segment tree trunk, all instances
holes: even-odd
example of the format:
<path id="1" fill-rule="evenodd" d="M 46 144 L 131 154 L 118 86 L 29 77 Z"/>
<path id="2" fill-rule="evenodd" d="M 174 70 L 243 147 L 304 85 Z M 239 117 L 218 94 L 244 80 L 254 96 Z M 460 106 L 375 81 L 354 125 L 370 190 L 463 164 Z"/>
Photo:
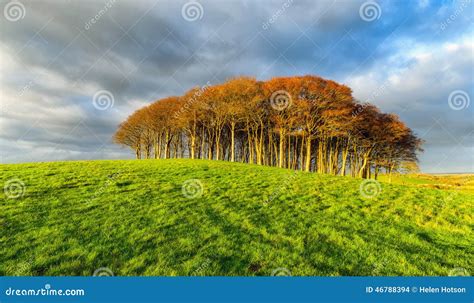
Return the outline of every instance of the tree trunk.
<path id="1" fill-rule="evenodd" d="M 340 176 L 345 176 L 346 172 L 346 164 L 349 148 L 349 144 L 343 149 L 342 154 L 342 163 Z"/>
<path id="2" fill-rule="evenodd" d="M 305 171 L 308 172 L 310 171 L 311 165 L 311 137 L 308 136 L 306 139 L 306 154 L 305 167 Z"/>
<path id="3" fill-rule="evenodd" d="M 235 122 L 232 121 L 231 124 L 231 162 L 235 162 Z"/>
<path id="4" fill-rule="evenodd" d="M 135 149 L 136 160 L 137 159 L 141 159 L 141 149 L 140 144 L 138 144 Z"/>
<path id="5" fill-rule="evenodd" d="M 147 144 L 145 146 L 145 158 L 148 159 L 150 158 L 150 146 L 151 145 Z"/>
<path id="6" fill-rule="evenodd" d="M 273 140 L 271 131 L 268 131 L 268 143 L 269 155 L 268 164 L 269 166 L 273 166 L 273 150 L 272 146 L 273 144 Z M 267 128 L 270 130 L 270 127 Z"/>
<path id="7" fill-rule="evenodd" d="M 248 132 L 248 136 L 247 140 L 248 146 L 248 152 L 249 154 L 248 159 L 248 163 L 254 163 L 253 158 L 254 158 L 253 155 L 252 138 L 251 132 L 249 127 Z"/>
<path id="8" fill-rule="evenodd" d="M 366 178 L 365 170 L 368 162 L 368 154 L 364 154 L 363 158 L 363 162 L 362 165 L 359 170 L 359 177 L 364 178 Z"/>
<path id="9" fill-rule="evenodd" d="M 190 153 L 191 159 L 195 159 L 195 149 L 196 141 L 196 137 L 195 135 L 191 135 L 191 151 Z"/>
<path id="10" fill-rule="evenodd" d="M 165 143 L 164 158 L 167 159 L 168 159 L 170 155 L 169 153 L 170 151 L 169 152 L 170 142 L 169 138 L 170 136 L 168 130 L 166 133 L 165 139 Z"/>
<path id="11" fill-rule="evenodd" d="M 158 140 L 158 157 L 156 158 L 161 159 L 162 151 L 162 133 L 160 133 Z"/>
<path id="12" fill-rule="evenodd" d="M 205 132 L 204 127 L 202 127 L 201 138 L 201 159 L 205 159 Z"/>
<path id="13" fill-rule="evenodd" d="M 304 169 L 304 158 L 303 154 L 304 150 L 305 138 L 303 135 L 302 138 L 300 150 L 300 157 L 299 155 L 300 161 L 300 170 L 303 171 Z"/>
<path id="14" fill-rule="evenodd" d="M 279 167 L 281 168 L 283 167 L 284 159 L 284 145 L 285 131 L 281 128 L 280 127 L 279 136 L 280 134 L 279 151 Z"/>
<path id="15" fill-rule="evenodd" d="M 392 183 L 392 173 L 394 166 L 393 164 L 389 164 L 389 183 Z"/>
<path id="16" fill-rule="evenodd" d="M 212 145 L 209 141 L 208 146 L 208 160 L 212 160 L 213 156 L 213 152 Z"/>
<path id="17" fill-rule="evenodd" d="M 216 147 L 215 145 L 216 151 L 216 160 L 219 160 L 220 158 L 220 141 L 221 137 L 220 134 L 220 130 L 218 127 L 215 134 L 216 138 L 216 141 L 215 139 Z"/>

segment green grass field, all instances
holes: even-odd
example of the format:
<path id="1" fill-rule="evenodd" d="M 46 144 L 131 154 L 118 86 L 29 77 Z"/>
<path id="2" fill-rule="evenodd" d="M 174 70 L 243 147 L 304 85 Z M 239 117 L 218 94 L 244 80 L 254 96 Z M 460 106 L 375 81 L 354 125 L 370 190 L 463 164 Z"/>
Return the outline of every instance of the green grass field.
<path id="1" fill-rule="evenodd" d="M 392 178 L 392 182 L 396 184 L 409 185 L 414 185 L 420 187 L 429 188 L 433 188 L 451 190 L 455 190 L 469 192 L 474 194 L 474 174 L 448 174 L 440 175 L 418 174 L 400 175 L 394 175 Z M 380 181 L 387 182 L 389 181 L 388 175 L 380 175 Z"/>
<path id="2" fill-rule="evenodd" d="M 0 194 L 0 275 L 91 275 L 100 268 L 108 268 L 116 275 L 267 275 L 278 274 L 331 276 L 336 275 L 448 275 L 454 271 L 474 272 L 473 194 L 469 191 L 425 188 L 414 185 L 364 183 L 358 179 L 289 171 L 284 169 L 228 162 L 195 160 L 133 160 L 129 161 L 85 161 L 0 165 L 0 180 L 5 189 Z"/>

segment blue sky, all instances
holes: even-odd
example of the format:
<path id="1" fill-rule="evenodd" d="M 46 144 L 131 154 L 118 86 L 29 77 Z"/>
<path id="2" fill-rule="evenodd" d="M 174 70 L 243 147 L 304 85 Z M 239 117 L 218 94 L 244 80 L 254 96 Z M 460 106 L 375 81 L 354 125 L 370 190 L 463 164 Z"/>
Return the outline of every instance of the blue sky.
<path id="1" fill-rule="evenodd" d="M 474 172 L 474 94 L 473 1 L 249 1 L 133 1 L 129 0 L 89 1 L 1 1 L 0 82 L 0 147 L 2 163 L 79 159 L 132 158 L 131 152 L 112 143 L 111 138 L 118 124 L 136 109 L 159 98 L 182 94 L 193 86 L 221 82 L 233 76 L 245 75 L 264 80 L 276 76 L 314 74 L 349 85 L 357 99 L 374 103 L 384 111 L 396 113 L 426 142 L 419 161 L 424 172 Z M 104 91 L 110 92 L 103 104 L 94 103 L 94 99 Z"/>

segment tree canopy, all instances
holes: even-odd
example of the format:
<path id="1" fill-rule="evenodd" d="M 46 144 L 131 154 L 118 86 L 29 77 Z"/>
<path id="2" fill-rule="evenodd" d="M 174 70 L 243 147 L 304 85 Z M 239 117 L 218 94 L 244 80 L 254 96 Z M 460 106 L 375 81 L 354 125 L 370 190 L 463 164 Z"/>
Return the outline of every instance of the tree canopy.
<path id="1" fill-rule="evenodd" d="M 384 113 L 372 104 L 360 103 L 355 100 L 349 87 L 317 76 L 308 75 L 293 77 L 280 77 L 262 81 L 247 77 L 238 77 L 221 84 L 193 88 L 183 95 L 164 98 L 136 111 L 120 124 L 114 136 L 114 141 L 133 150 L 137 159 L 148 158 L 179 158 L 183 157 L 244 162 L 301 170 L 366 178 L 375 177 L 382 169 L 389 173 L 417 161 L 417 152 L 421 150 L 421 140 L 394 114 Z"/>

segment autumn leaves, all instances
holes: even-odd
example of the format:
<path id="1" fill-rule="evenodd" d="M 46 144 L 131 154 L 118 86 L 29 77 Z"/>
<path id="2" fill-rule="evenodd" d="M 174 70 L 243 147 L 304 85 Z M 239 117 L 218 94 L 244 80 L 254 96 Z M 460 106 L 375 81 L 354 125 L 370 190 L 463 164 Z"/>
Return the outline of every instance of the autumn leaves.
<path id="1" fill-rule="evenodd" d="M 420 149 L 421 142 L 413 133 L 396 115 L 382 113 L 374 105 L 356 103 L 349 87 L 314 76 L 274 78 L 265 82 L 246 77 L 234 78 L 222 84 L 212 86 L 208 83 L 202 87 L 192 89 L 180 97 L 169 97 L 155 102 L 148 106 L 138 110 L 120 125 L 114 137 L 115 142 L 132 148 L 137 158 L 179 158 L 183 157 L 235 161 L 325 173 L 356 176 L 365 178 L 376 177 L 380 170 L 391 172 L 397 169 L 403 162 L 416 162 L 416 151 Z"/>

